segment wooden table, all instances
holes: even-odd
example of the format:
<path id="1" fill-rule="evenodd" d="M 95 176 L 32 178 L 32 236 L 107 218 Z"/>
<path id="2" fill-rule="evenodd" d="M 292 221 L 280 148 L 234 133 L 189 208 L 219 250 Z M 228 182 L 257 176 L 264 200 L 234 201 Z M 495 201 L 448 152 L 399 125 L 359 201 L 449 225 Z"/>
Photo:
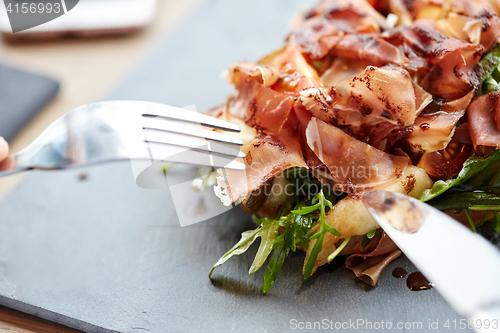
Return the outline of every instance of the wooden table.
<path id="1" fill-rule="evenodd" d="M 54 77 L 61 82 L 61 91 L 54 101 L 29 124 L 10 144 L 13 152 L 21 150 L 30 143 L 52 122 L 65 113 L 81 105 L 93 102 L 104 97 L 148 51 L 162 35 L 171 33 L 175 26 L 184 20 L 192 9 L 200 4 L 203 0 L 160 0 L 154 22 L 143 31 L 127 36 L 103 37 L 90 39 L 76 38 L 32 43 L 8 44 L 4 43 L 0 44 L 0 62 Z M 0 306 L 0 332 L 14 332 L 18 333 L 37 332 L 78 332 L 78 331 Z M 0 201 L 25 176 L 22 174 L 0 179 Z"/>

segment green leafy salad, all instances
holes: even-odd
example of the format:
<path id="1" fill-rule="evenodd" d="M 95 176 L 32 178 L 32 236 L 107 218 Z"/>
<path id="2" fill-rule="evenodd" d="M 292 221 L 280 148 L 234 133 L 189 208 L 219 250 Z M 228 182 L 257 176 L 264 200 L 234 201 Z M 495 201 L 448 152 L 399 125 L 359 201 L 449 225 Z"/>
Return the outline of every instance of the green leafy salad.
<path id="1" fill-rule="evenodd" d="M 255 243 L 260 243 L 248 274 L 254 274 L 265 265 L 262 293 L 267 293 L 275 283 L 287 257 L 298 250 L 306 252 L 301 272 L 306 280 L 322 266 L 339 257 L 345 258 L 345 266 L 364 282 L 375 285 L 383 269 L 402 253 L 379 226 L 362 203 L 364 193 L 378 189 L 404 194 L 418 199 L 446 213 L 475 232 L 494 238 L 500 231 L 500 44 L 500 17 L 490 1 L 476 0 L 473 5 L 466 1 L 424 2 L 404 1 L 396 6 L 383 1 L 366 1 L 322 0 L 319 4 L 297 19 L 283 46 L 255 62 L 244 61 L 230 66 L 225 76 L 236 90 L 222 105 L 209 111 L 210 115 L 237 125 L 242 132 L 234 133 L 243 143 L 245 171 L 224 170 L 195 180 L 194 187 L 204 189 L 213 186 L 216 195 L 226 207 L 236 203 L 251 215 L 256 228 L 241 233 L 241 239 L 216 262 L 208 274 L 212 279 L 215 269 L 234 257 L 243 254 Z"/>

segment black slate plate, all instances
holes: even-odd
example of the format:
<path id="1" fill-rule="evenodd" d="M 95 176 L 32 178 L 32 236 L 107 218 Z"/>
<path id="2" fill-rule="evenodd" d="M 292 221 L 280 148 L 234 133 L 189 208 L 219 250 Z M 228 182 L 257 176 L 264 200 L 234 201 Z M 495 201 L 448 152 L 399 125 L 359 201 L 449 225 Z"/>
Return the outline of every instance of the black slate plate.
<path id="1" fill-rule="evenodd" d="M 59 83 L 51 78 L 41 75 L 32 73 L 6 65 L 0 64 L 0 135 L 7 140 L 11 140 L 24 125 L 28 122 L 54 98 L 59 89 Z"/>
<path id="2" fill-rule="evenodd" d="M 90 332 L 275 332 L 296 331 L 294 324 L 316 322 L 344 326 L 336 331 L 373 332 L 381 324 L 404 325 L 395 332 L 431 331 L 428 323 L 438 321 L 440 331 L 458 331 L 443 328 L 446 321 L 460 320 L 435 290 L 413 292 L 408 290 L 403 279 L 394 279 L 389 272 L 399 265 L 411 272 L 416 269 L 404 258 L 396 259 L 383 273 L 376 288 L 371 288 L 360 282 L 339 262 L 322 268 L 311 278 L 304 282 L 301 273 L 303 253 L 292 254 L 286 262 L 275 285 L 266 296 L 260 295 L 263 271 L 247 276 L 256 248 L 215 270 L 212 282 L 207 275 L 211 267 L 223 253 L 238 241 L 240 233 L 253 225 L 248 216 L 236 208 L 209 221 L 180 228 L 169 190 L 146 190 L 135 186 L 130 164 L 122 163 L 85 169 L 59 172 L 32 172 L 0 206 L 0 304 Z M 171 36 L 161 42 L 153 52 L 110 97 L 110 99 L 144 99 L 180 106 L 195 104 L 201 110 L 220 103 L 231 89 L 218 75 L 231 63 L 243 59 L 256 59 L 281 44 L 289 22 L 300 7 L 310 2 L 284 0 L 266 1 L 246 1 L 215 0 L 207 2 Z M 403 328 L 420 324 L 423 329 Z M 372 325 L 353 325 L 368 320 Z"/>

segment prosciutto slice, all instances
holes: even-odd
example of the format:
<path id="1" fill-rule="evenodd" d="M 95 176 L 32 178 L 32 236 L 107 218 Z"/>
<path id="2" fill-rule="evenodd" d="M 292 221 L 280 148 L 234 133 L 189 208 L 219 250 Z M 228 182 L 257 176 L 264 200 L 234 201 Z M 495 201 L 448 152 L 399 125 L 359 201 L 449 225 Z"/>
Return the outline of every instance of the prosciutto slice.
<path id="1" fill-rule="evenodd" d="M 230 82 L 238 89 L 244 87 L 245 81 L 253 79 L 263 86 L 266 87 L 273 85 L 278 79 L 278 70 L 272 66 L 267 65 L 263 64 L 257 64 L 250 62 L 241 62 L 236 65 L 230 66 L 229 69 L 230 76 L 229 77 Z"/>
<path id="2" fill-rule="evenodd" d="M 481 33 L 483 26 L 483 22 L 480 20 L 471 18 L 466 16 L 453 13 L 449 13 L 447 17 L 439 19 L 436 23 L 441 32 L 442 32 L 449 36 L 454 37 L 470 42 L 474 44 L 479 44 L 481 41 Z"/>
<path id="3" fill-rule="evenodd" d="M 470 105 L 468 111 L 468 116 L 469 130 L 474 147 L 477 153 L 486 154 L 496 149 L 500 148 L 500 110 L 500 92 L 490 92 L 492 93 L 475 98 Z"/>
<path id="4" fill-rule="evenodd" d="M 218 178 L 218 182 L 215 188 L 216 194 L 222 200 L 223 204 L 227 206 L 236 201 L 242 196 L 252 191 L 257 189 L 281 172 L 292 167 L 307 167 L 303 157 L 299 141 L 297 140 L 295 132 L 290 124 L 286 123 L 282 128 L 280 132 L 274 135 L 268 135 L 263 133 L 259 134 L 248 144 L 241 149 L 246 155 L 244 161 L 247 167 L 245 171 L 225 170 L 220 171 L 221 174 Z"/>
<path id="5" fill-rule="evenodd" d="M 339 39 L 339 40 L 331 49 L 329 53 L 332 55 L 363 60 L 369 62 L 370 65 L 379 66 L 391 63 L 399 65 L 399 66 L 415 70 L 411 65 L 410 60 L 397 48 L 376 35 L 372 34 L 348 34 Z"/>
<path id="6" fill-rule="evenodd" d="M 461 49 L 453 50 L 436 65 L 432 67 L 429 72 L 420 83 L 423 88 L 434 96 L 438 98 L 449 100 L 460 98 L 476 88 L 480 82 L 474 70 L 480 59 L 480 55 L 481 45 L 471 45 Z"/>
<path id="7" fill-rule="evenodd" d="M 380 187 L 385 186 L 396 181 L 406 168 L 409 162 L 408 157 L 390 155 L 356 139 L 348 135 L 338 128 L 313 117 L 309 123 L 306 130 L 307 144 L 317 156 L 326 166 L 332 174 L 332 178 L 343 192 L 354 194 L 358 194 L 367 190 Z"/>
<path id="8" fill-rule="evenodd" d="M 293 95 L 295 97 L 299 95 L 299 93 L 305 89 L 315 87 L 320 87 L 324 86 L 321 82 L 315 69 L 311 67 L 299 50 L 298 45 L 292 44 L 284 48 L 283 52 L 277 60 L 276 63 L 276 67 L 279 68 L 279 77 L 276 83 L 272 87 L 274 90 Z"/>
<path id="9" fill-rule="evenodd" d="M 455 51 L 460 51 L 464 54 L 471 50 L 482 50 L 476 45 L 471 44 L 463 40 L 447 36 L 438 30 L 434 22 L 427 20 L 418 20 L 413 25 L 406 27 L 397 27 L 386 32 L 381 35 L 385 40 L 401 49 L 404 53 L 408 52 L 404 46 L 408 47 L 415 51 L 417 56 L 423 57 L 432 64 L 439 64 L 446 56 Z M 410 57 L 413 54 L 409 53 Z"/>
<path id="10" fill-rule="evenodd" d="M 382 270 L 393 260 L 397 258 L 401 255 L 401 252 L 391 239 L 384 232 L 380 237 L 376 248 L 367 253 L 363 253 L 363 252 L 350 255 L 346 260 L 346 267 L 354 272 L 356 276 L 366 283 L 372 286 L 375 286 Z M 381 233 L 380 229 L 377 233 Z M 376 239 L 371 241 L 373 242 L 377 240 Z"/>
<path id="11" fill-rule="evenodd" d="M 432 99 L 431 95 L 426 92 L 413 82 L 407 71 L 395 66 L 386 66 L 379 68 L 369 66 L 361 74 L 341 82 L 337 85 L 329 88 L 304 90 L 299 98 L 302 104 L 316 117 L 324 121 L 343 128 L 348 127 L 350 134 L 359 139 L 370 143 L 375 146 L 393 130 L 402 129 L 413 124 L 417 116 Z"/>
<path id="12" fill-rule="evenodd" d="M 294 104 L 294 98 L 302 90 L 313 87 L 321 87 L 322 85 L 316 72 L 308 63 L 295 45 L 290 45 L 263 59 L 262 63 L 255 64 L 247 62 L 243 62 L 231 67 L 229 71 L 229 80 L 238 91 L 238 95 L 228 101 L 228 111 L 231 115 L 243 120 L 249 125 L 259 130 L 277 134 L 287 119 Z"/>
<path id="13" fill-rule="evenodd" d="M 265 130 L 278 133 L 288 117 L 293 105 L 294 101 L 293 97 L 287 95 L 276 91 L 265 85 L 276 82 L 277 78 L 273 75 L 274 71 L 270 68 L 256 65 L 251 67 L 247 62 L 243 64 L 233 67 L 230 72 L 230 80 L 235 86 L 239 93 L 235 98 L 231 98 L 228 102 L 228 112 L 232 115 L 245 121 L 248 125 L 261 130 Z"/>
<path id="14" fill-rule="evenodd" d="M 472 91 L 463 97 L 454 101 L 445 103 L 439 102 L 434 102 L 425 109 L 416 120 L 412 132 L 407 139 L 414 152 L 423 153 L 435 152 L 446 148 L 450 141 L 455 131 L 457 122 L 463 117 L 471 101 L 475 94 L 475 91 Z"/>
<path id="15" fill-rule="evenodd" d="M 316 155 L 307 144 L 306 131 L 308 125 L 312 117 L 312 114 L 308 112 L 306 108 L 299 102 L 295 104 L 294 111 L 298 123 L 297 127 L 299 140 L 303 149 L 303 155 L 307 164 L 309 168 L 314 169 L 318 168 L 324 165 L 323 163 Z"/>
<path id="16" fill-rule="evenodd" d="M 455 38 L 447 36 L 438 30 L 433 21 L 426 21 L 420 20 L 408 27 L 398 27 L 387 32 L 382 35 L 385 40 L 400 49 L 409 59 L 413 66 L 425 75 L 420 84 L 424 89 L 435 97 L 442 99 L 451 100 L 462 97 L 478 85 L 479 81 L 473 69 L 478 63 L 483 49 L 481 45 L 471 43 Z"/>
<path id="17" fill-rule="evenodd" d="M 480 44 L 484 47 L 485 51 L 490 50 L 496 41 L 497 42 L 500 35 L 500 18 L 492 12 L 484 10 L 481 14 L 477 16 L 477 20 L 481 22 L 481 27 Z"/>
<path id="18" fill-rule="evenodd" d="M 453 11 L 463 13 L 470 17 L 478 16 L 487 12 L 493 13 L 500 8 L 498 8 L 499 4 L 495 1 L 481 0 L 454 0 L 453 5 Z M 495 7 L 496 4 L 496 9 Z"/>
<path id="19" fill-rule="evenodd" d="M 332 63 L 325 71 L 321 76 L 321 80 L 325 86 L 334 86 L 338 84 L 343 81 L 347 80 L 353 77 L 361 74 L 371 63 L 367 61 L 356 59 L 341 57 L 336 57 Z"/>
<path id="20" fill-rule="evenodd" d="M 376 11 L 364 0 L 353 1 L 337 0 L 324 0 L 316 8 L 309 12 L 305 19 L 297 25 L 287 38 L 288 42 L 298 44 L 302 52 L 307 54 L 313 59 L 319 59 L 325 56 L 333 46 L 337 44 L 343 35 L 350 33 L 371 33 L 380 32 L 380 26 L 384 26 L 384 17 Z"/>
<path id="21" fill-rule="evenodd" d="M 335 13 L 343 8 L 351 8 L 362 15 L 369 17 L 374 22 L 381 27 L 385 27 L 385 17 L 375 10 L 371 4 L 371 0 L 354 0 L 356 1 L 348 0 L 323 0 L 318 3 L 318 5 L 309 12 L 305 17 L 312 17 L 325 14 L 327 15 L 330 13 Z"/>

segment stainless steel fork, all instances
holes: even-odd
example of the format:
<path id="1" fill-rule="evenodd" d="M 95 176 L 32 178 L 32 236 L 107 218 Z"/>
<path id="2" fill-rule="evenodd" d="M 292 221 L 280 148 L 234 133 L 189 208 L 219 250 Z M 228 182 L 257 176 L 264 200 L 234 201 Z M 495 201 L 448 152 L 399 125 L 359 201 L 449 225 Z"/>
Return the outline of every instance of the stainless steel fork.
<path id="1" fill-rule="evenodd" d="M 20 152 L 10 156 L 0 165 L 0 177 L 23 171 L 35 169 L 52 170 L 124 160 L 136 159 L 143 160 L 175 162 L 240 170 L 245 170 L 245 165 L 237 160 L 245 156 L 238 148 L 244 143 L 234 136 L 213 131 L 214 128 L 232 132 L 239 132 L 239 128 L 235 125 L 212 117 L 183 109 L 156 103 L 140 101 L 106 101 L 82 106 L 68 113 L 54 122 L 31 144 Z"/>

